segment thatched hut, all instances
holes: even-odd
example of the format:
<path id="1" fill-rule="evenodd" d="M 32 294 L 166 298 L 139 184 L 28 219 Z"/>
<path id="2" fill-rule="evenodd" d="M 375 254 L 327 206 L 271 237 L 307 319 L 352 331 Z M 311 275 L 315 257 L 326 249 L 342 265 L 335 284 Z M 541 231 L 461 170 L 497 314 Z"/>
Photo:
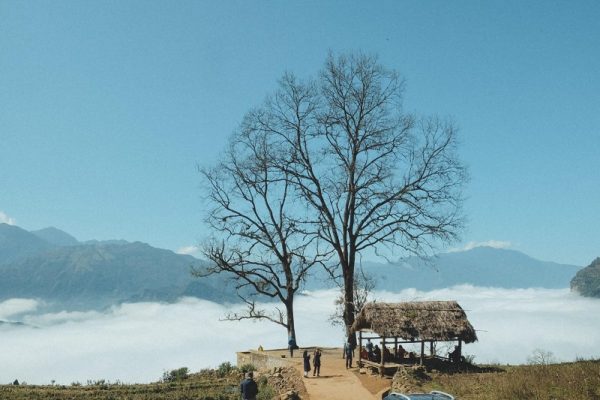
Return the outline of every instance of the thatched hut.
<path id="1" fill-rule="evenodd" d="M 362 349 L 363 333 L 376 334 L 368 339 L 381 338 L 382 349 L 388 344 L 394 343 L 394 357 L 395 364 L 402 363 L 402 359 L 398 360 L 397 344 L 408 343 L 421 343 L 420 363 L 424 358 L 425 343 L 430 343 L 430 357 L 436 357 L 434 346 L 436 342 L 444 342 L 457 341 L 459 355 L 462 350 L 462 343 L 471 343 L 477 341 L 477 336 L 464 311 L 456 301 L 426 301 L 424 302 L 381 303 L 375 302 L 366 304 L 357 316 L 351 330 L 359 333 L 359 349 Z M 385 363 L 389 361 L 381 357 L 377 362 L 381 365 L 380 372 L 384 369 Z M 359 363 L 363 363 L 361 355 L 359 353 Z"/>

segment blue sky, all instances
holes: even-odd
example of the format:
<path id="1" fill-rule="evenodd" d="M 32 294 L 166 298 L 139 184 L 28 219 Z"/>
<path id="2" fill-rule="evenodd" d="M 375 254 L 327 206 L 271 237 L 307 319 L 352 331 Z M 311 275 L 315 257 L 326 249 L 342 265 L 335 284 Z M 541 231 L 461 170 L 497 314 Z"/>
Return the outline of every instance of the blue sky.
<path id="1" fill-rule="evenodd" d="M 460 153 L 471 173 L 465 208 L 469 221 L 462 242 L 451 246 L 456 249 L 486 243 L 513 248 L 540 259 L 587 266 L 600 252 L 600 163 L 600 4 L 596 1 L 426 1 L 309 1 L 295 2 L 273 1 L 0 1 L 0 220 L 32 230 L 55 225 L 82 240 L 120 238 L 175 250 L 196 244 L 204 238 L 202 192 L 196 166 L 213 164 L 245 112 L 262 101 L 286 70 L 305 78 L 317 73 L 330 50 L 336 52 L 361 51 L 378 55 L 381 63 L 400 72 L 407 81 L 404 106 L 408 111 L 454 118 L 460 129 Z"/>

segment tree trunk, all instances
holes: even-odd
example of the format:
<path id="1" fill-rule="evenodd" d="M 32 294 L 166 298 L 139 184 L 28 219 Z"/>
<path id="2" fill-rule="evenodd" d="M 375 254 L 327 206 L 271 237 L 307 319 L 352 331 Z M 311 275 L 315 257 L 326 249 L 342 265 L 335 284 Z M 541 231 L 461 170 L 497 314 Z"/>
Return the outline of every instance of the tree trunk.
<path id="1" fill-rule="evenodd" d="M 287 322 L 288 342 L 292 337 L 296 343 L 297 344 L 298 342 L 296 336 L 295 327 L 294 314 L 293 301 L 293 297 L 289 297 L 285 303 L 286 308 Z"/>
<path id="2" fill-rule="evenodd" d="M 356 338 L 354 334 L 352 334 L 351 329 L 355 319 L 354 294 L 354 263 L 348 263 L 349 265 L 345 268 L 344 273 L 344 322 L 346 327 L 346 331 L 347 337 L 351 340 L 351 344 L 356 347 Z"/>

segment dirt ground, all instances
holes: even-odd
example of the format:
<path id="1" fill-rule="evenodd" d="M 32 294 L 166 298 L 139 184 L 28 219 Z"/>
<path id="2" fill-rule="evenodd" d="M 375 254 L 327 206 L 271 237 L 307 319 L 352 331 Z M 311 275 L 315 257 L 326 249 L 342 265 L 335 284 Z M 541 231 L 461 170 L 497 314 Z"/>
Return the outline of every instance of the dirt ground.
<path id="1" fill-rule="evenodd" d="M 322 350 L 321 365 L 321 372 L 319 377 L 313 376 L 313 370 L 309 374 L 309 378 L 302 378 L 310 400 L 380 400 L 382 392 L 390 388 L 391 380 L 374 375 L 360 374 L 355 362 L 352 369 L 346 369 L 341 348 L 327 348 Z M 304 349 L 294 350 L 294 357 L 290 359 L 288 351 L 268 351 L 277 357 L 285 356 L 299 372 L 303 375 L 303 362 L 302 353 Z M 311 354 L 311 369 L 312 367 L 312 355 L 314 347 L 305 349 Z"/>

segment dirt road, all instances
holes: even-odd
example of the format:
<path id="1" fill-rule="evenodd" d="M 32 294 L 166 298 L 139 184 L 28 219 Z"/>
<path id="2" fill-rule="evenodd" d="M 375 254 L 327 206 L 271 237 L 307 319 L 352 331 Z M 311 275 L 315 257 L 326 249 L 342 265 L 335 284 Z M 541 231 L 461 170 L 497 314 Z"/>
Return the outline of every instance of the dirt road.
<path id="1" fill-rule="evenodd" d="M 345 360 L 341 358 L 342 353 L 342 349 L 324 349 L 321 359 L 322 360 L 321 373 L 319 377 L 313 377 L 313 371 L 310 372 L 308 378 L 304 378 L 304 383 L 311 400 L 381 400 L 380 391 L 389 386 L 389 382 L 382 381 L 378 378 L 367 379 L 368 377 L 359 378 L 355 362 L 352 369 L 345 369 Z M 292 360 L 296 368 L 303 374 L 302 352 L 296 352 Z M 311 369 L 312 367 L 312 348 L 309 352 L 311 355 Z"/>

